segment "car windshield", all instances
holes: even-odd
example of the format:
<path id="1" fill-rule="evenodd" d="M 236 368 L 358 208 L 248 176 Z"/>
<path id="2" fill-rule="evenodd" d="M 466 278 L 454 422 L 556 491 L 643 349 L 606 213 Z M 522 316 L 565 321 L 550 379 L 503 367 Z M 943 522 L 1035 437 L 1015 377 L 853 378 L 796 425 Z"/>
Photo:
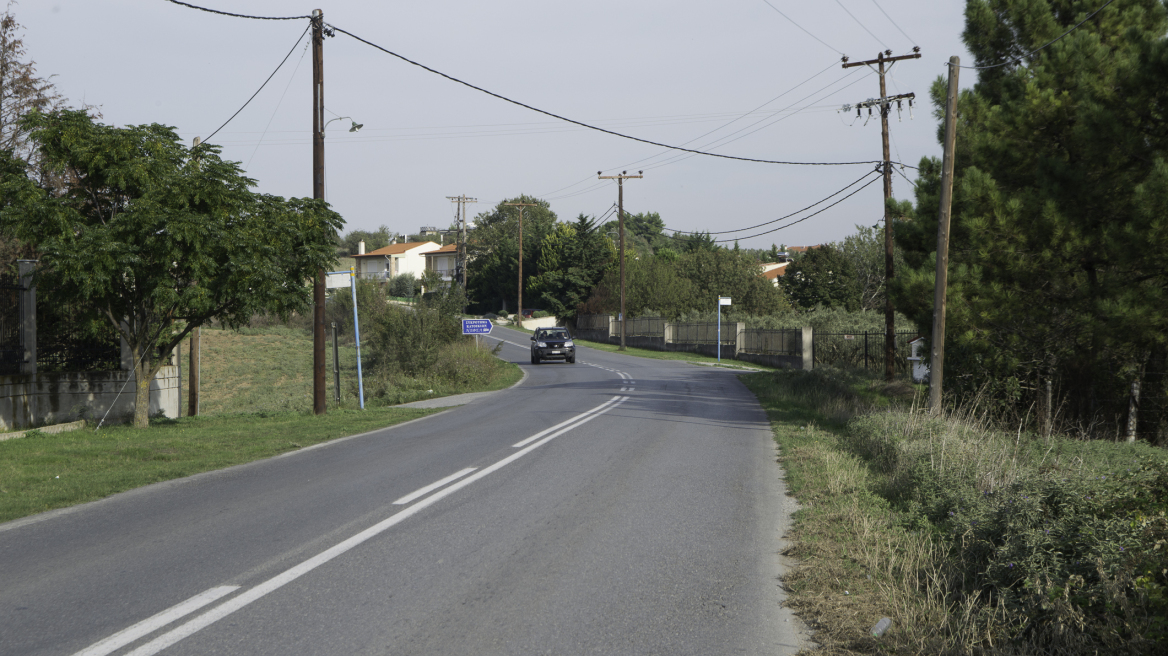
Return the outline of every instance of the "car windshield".
<path id="1" fill-rule="evenodd" d="M 560 340 L 564 340 L 568 339 L 568 334 L 564 331 L 548 331 L 543 334 L 543 339 Z"/>

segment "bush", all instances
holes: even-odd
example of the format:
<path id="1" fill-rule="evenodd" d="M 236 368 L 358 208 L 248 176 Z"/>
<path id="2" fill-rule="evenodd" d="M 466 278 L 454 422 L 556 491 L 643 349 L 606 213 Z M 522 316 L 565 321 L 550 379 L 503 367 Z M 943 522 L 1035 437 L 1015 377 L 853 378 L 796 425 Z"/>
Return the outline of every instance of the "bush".
<path id="1" fill-rule="evenodd" d="M 996 431 L 970 416 L 947 420 L 916 412 L 900 411 L 859 416 L 850 423 L 843 444 L 866 460 L 880 482 L 876 489 L 904 513 L 904 523 L 937 534 L 948 546 L 948 598 L 955 603 L 975 602 L 983 616 L 974 620 L 1008 631 L 1010 639 L 1072 653 L 1122 647 L 1130 653 L 1154 652 L 1168 641 L 1168 460 L 1163 452 L 1143 445 L 1075 441 L 1059 438 L 1048 441 Z M 1006 620 L 993 617 L 1005 611 Z"/>
<path id="2" fill-rule="evenodd" d="M 411 298 L 415 296 L 418 285 L 418 281 L 413 273 L 403 273 L 390 278 L 388 282 L 388 295 L 393 297 L 404 298 Z"/>

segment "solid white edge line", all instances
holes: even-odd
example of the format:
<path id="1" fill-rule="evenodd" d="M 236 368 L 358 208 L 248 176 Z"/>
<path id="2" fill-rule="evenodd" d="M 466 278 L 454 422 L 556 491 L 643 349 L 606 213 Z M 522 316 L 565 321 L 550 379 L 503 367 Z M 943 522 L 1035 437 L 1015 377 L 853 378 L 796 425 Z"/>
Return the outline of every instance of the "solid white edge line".
<path id="1" fill-rule="evenodd" d="M 616 396 L 597 407 L 587 411 L 546 429 L 512 445 L 515 448 L 521 448 L 553 431 L 584 418 L 591 414 L 601 410 L 606 406 L 615 402 L 622 397 Z"/>
<path id="2" fill-rule="evenodd" d="M 207 605 L 240 588 L 240 586 L 219 586 L 205 591 L 151 617 L 93 644 L 78 652 L 73 656 L 105 656 L 130 643 Z"/>
<path id="3" fill-rule="evenodd" d="M 393 502 L 394 505 L 405 505 L 425 495 L 434 490 L 439 488 L 472 472 L 477 468 L 471 467 L 455 473 L 420 489 Z"/>
<path id="4" fill-rule="evenodd" d="M 442 499 L 516 460 L 578 425 L 565 428 L 467 477 L 328 549 L 214 608 L 131 652 L 126 656 L 151 656 L 259 599 L 383 532 Z M 581 423 L 588 421 L 621 404 L 630 397 L 616 397 L 616 403 L 587 417 Z"/>

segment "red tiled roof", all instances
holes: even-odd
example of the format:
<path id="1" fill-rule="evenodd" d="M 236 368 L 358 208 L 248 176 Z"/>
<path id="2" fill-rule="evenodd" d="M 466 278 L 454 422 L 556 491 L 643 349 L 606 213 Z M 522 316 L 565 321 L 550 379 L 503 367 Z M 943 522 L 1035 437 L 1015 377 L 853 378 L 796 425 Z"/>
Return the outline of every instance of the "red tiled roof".
<path id="1" fill-rule="evenodd" d="M 364 254 L 352 255 L 357 258 L 375 256 L 380 257 L 388 255 L 402 254 L 406 252 L 428 244 L 438 245 L 428 240 L 423 242 L 416 242 L 392 244 Z"/>

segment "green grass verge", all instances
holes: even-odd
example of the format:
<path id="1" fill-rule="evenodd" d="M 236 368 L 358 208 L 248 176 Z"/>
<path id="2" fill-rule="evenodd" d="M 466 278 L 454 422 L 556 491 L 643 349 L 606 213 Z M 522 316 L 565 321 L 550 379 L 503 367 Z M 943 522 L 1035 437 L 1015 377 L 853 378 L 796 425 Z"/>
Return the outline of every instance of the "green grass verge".
<path id="1" fill-rule="evenodd" d="M 297 412 L 237 414 L 183 418 L 176 420 L 152 420 L 151 428 L 139 430 L 124 426 L 105 426 L 96 432 L 91 428 L 53 435 L 42 434 L 0 442 L 0 522 L 90 501 L 132 488 L 261 459 L 333 439 L 390 426 L 431 414 L 438 410 L 385 407 L 360 410 L 334 410 L 319 416 Z"/>
<path id="2" fill-rule="evenodd" d="M 912 407 L 921 391 L 902 383 L 883 384 L 860 373 L 819 370 L 755 374 L 741 377 L 770 415 L 790 491 L 803 507 L 795 514 L 789 554 L 800 563 L 783 581 L 790 593 L 788 602 L 813 629 L 820 654 L 1031 654 L 1164 653 L 1168 630 L 1168 518 L 1168 453 L 1147 445 L 1050 438 L 994 429 L 979 411 L 937 418 Z M 893 629 L 877 639 L 869 631 L 884 616 L 892 619 Z"/>

